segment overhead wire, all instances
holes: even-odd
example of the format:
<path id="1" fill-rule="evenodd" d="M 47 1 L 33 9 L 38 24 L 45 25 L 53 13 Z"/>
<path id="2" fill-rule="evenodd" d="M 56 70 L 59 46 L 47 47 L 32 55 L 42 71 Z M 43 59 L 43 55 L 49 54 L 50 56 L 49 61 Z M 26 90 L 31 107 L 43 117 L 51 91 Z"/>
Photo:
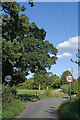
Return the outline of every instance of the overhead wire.
<path id="1" fill-rule="evenodd" d="M 66 35 L 66 39 L 68 39 L 68 36 L 66 24 L 64 13 L 62 2 L 61 2 L 60 6 L 61 4 L 61 10 L 63 21 L 65 34 Z"/>

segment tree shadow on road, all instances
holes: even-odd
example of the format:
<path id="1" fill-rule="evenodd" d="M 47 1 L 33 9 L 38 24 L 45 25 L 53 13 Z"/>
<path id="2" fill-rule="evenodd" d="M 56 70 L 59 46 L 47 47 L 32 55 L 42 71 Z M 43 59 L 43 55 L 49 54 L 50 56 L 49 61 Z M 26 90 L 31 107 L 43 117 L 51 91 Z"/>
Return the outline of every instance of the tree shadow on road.
<path id="1" fill-rule="evenodd" d="M 61 98 L 66 99 L 70 97 L 68 96 L 64 97 Z"/>
<path id="2" fill-rule="evenodd" d="M 21 101 L 25 101 L 26 102 L 27 101 L 34 102 L 40 99 L 39 98 L 39 97 L 35 95 L 27 94 L 19 94 L 18 97 L 19 99 L 20 97 Z"/>
<path id="3" fill-rule="evenodd" d="M 52 117 L 57 118 L 57 109 L 53 107 L 51 107 L 47 110 L 44 111 L 46 112 Z"/>

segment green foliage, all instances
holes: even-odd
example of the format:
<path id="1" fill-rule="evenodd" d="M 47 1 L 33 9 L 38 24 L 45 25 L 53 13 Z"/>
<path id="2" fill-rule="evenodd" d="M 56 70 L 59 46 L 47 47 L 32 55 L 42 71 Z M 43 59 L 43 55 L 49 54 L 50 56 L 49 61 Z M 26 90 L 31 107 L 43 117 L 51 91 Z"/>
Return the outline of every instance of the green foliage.
<path id="1" fill-rule="evenodd" d="M 13 104 L 14 105 L 10 105 L 8 104 L 5 109 L 2 110 L 2 118 L 5 119 L 10 118 L 8 119 L 13 118 L 14 118 L 24 109 L 25 105 L 26 104 L 21 103 L 21 101 L 17 100 L 18 101 L 15 100 Z"/>
<path id="2" fill-rule="evenodd" d="M 20 6 L 20 4 L 15 2 L 4 2 L 3 1 L 2 6 L 4 13 L 4 15 L 2 15 L 2 24 L 3 30 L 2 28 L 2 33 L 3 41 L 2 39 L 3 49 L 2 47 L 3 53 L 2 63 L 3 65 L 3 75 L 2 73 L 3 82 L 4 84 L 4 77 L 7 75 L 11 75 L 13 79 L 11 83 L 10 82 L 11 87 L 13 85 L 18 85 L 18 83 L 21 83 L 25 81 L 26 80 L 25 76 L 26 76 L 30 73 L 28 72 L 35 73 L 40 72 L 42 69 L 42 71 L 46 71 L 46 68 L 50 69 L 51 67 L 51 65 L 56 64 L 57 57 L 56 56 L 56 55 L 58 51 L 53 45 L 52 43 L 49 43 L 49 41 L 45 40 L 46 32 L 43 28 L 39 29 L 35 23 L 31 23 L 29 22 L 29 18 L 24 14 L 19 15 L 21 14 L 18 13 L 23 12 L 27 9 L 23 6 Z M 53 57 L 50 57 L 50 54 L 53 54 Z M 30 4 L 33 6 L 33 3 Z M 7 84 L 6 82 L 5 84 Z"/>
<path id="3" fill-rule="evenodd" d="M 16 97 L 17 93 L 16 89 L 12 88 L 11 90 L 12 94 L 14 94 Z"/>
<path id="4" fill-rule="evenodd" d="M 34 84 L 36 89 L 39 89 L 39 83 L 40 85 L 41 90 L 42 89 L 46 89 L 47 86 L 49 86 L 49 74 L 51 73 L 45 72 L 43 74 L 42 70 L 41 72 L 36 72 L 38 73 L 34 74 Z"/>
<path id="5" fill-rule="evenodd" d="M 38 90 L 39 83 L 41 85 L 41 89 L 47 89 L 47 85 L 49 89 L 51 89 L 55 88 L 53 89 L 60 88 L 60 80 L 59 76 L 55 75 L 57 74 L 51 75 L 51 73 L 45 72 L 47 73 L 43 73 L 39 72 L 41 73 L 36 73 L 34 76 L 34 82 L 35 86 L 38 86 L 36 87 Z"/>
<path id="6" fill-rule="evenodd" d="M 21 46 L 17 40 L 13 40 L 13 42 L 8 42 L 10 41 L 7 42 L 4 38 L 2 41 L 3 58 L 3 65 L 2 63 L 3 67 L 2 72 L 4 73 L 3 76 L 3 84 L 5 81 L 4 80 L 5 76 L 10 74 L 11 75 L 13 80 L 11 81 L 10 85 L 13 84 L 17 84 L 18 82 L 22 82 L 23 81 L 24 83 L 25 77 L 22 71 L 20 70 L 19 69 L 16 73 L 13 68 L 16 64 L 17 63 L 18 63 L 20 58 L 22 57 L 24 50 L 24 48 L 22 44 Z M 7 67 L 8 65 L 8 69 L 6 69 Z M 13 74 L 14 72 L 15 76 Z"/>
<path id="7" fill-rule="evenodd" d="M 61 88 L 64 93 L 67 94 L 69 93 L 69 85 L 65 84 L 67 85 L 62 85 Z"/>
<path id="8" fill-rule="evenodd" d="M 62 92 L 58 92 L 58 90 L 57 89 L 49 90 L 44 91 L 46 90 L 40 90 L 40 92 L 37 90 L 31 90 L 21 89 L 17 89 L 17 94 L 19 97 L 21 99 L 25 101 L 26 100 L 32 101 L 37 100 L 48 99 L 49 98 L 62 97 L 67 95 Z"/>
<path id="9" fill-rule="evenodd" d="M 2 85 L 2 118 L 13 118 L 17 115 L 22 111 L 23 108 L 24 110 L 24 104 L 23 104 L 18 100 L 16 98 L 16 94 L 17 94 L 16 90 L 12 88 L 8 85 L 4 86 L 6 85 Z"/>
<path id="10" fill-rule="evenodd" d="M 49 79 L 51 82 L 51 87 L 55 89 L 56 88 L 60 88 L 60 80 L 59 75 L 58 77 L 55 73 L 53 76 L 52 74 L 49 78 Z"/>
<path id="11" fill-rule="evenodd" d="M 10 105 L 13 104 L 16 96 L 15 97 L 16 93 L 16 90 L 13 89 L 7 85 L 8 86 L 2 85 L 2 102 L 3 100 L 2 104 L 3 110 L 9 103 Z"/>
<path id="12" fill-rule="evenodd" d="M 48 98 L 50 95 L 51 91 L 50 90 L 46 90 L 45 93 L 47 96 Z"/>
<path id="13" fill-rule="evenodd" d="M 66 82 L 66 77 L 67 75 L 71 75 L 71 71 L 70 73 L 68 69 L 67 71 L 64 71 L 61 76 L 61 80 L 59 81 L 61 81 L 61 85 L 66 84 L 68 84 L 67 80 Z"/>
<path id="14" fill-rule="evenodd" d="M 28 94 L 27 93 L 25 94 L 19 94 L 18 97 L 19 98 L 23 101 L 33 101 L 33 99 L 40 100 L 38 96 L 35 94 L 30 94 L 32 93 Z"/>
<path id="15" fill-rule="evenodd" d="M 34 79 L 32 78 L 27 80 L 23 83 L 19 83 L 18 85 L 18 88 L 27 89 L 34 89 Z"/>
<path id="16" fill-rule="evenodd" d="M 78 80 L 74 81 L 73 81 L 71 85 L 71 89 L 72 93 L 77 93 L 77 95 L 79 91 L 78 87 L 79 85 L 78 84 Z"/>
<path id="17" fill-rule="evenodd" d="M 79 65 L 80 67 L 80 49 L 78 49 L 78 54 L 77 52 L 76 57 L 79 58 L 75 61 L 71 59 L 70 60 L 75 63 Z"/>
<path id="18" fill-rule="evenodd" d="M 30 90 L 28 89 L 38 90 L 39 88 L 39 83 L 40 85 L 40 89 L 42 90 L 46 90 L 48 86 L 49 89 L 51 89 L 55 88 L 53 89 L 60 88 L 60 79 L 56 74 L 54 75 L 50 75 L 52 74 L 47 72 L 41 73 L 43 72 L 36 72 L 38 73 L 34 74 L 34 78 L 27 79 L 25 82 L 21 83 L 18 84 L 17 87 L 23 89 L 25 89 Z"/>
<path id="19" fill-rule="evenodd" d="M 60 106 L 58 111 L 59 113 L 59 119 L 62 120 L 69 120 L 67 119 L 74 120 L 79 120 L 80 116 L 80 108 L 79 110 L 80 106 L 80 98 L 73 98 L 72 101 L 71 105 L 70 103 L 70 99 L 67 100 L 63 102 Z"/>

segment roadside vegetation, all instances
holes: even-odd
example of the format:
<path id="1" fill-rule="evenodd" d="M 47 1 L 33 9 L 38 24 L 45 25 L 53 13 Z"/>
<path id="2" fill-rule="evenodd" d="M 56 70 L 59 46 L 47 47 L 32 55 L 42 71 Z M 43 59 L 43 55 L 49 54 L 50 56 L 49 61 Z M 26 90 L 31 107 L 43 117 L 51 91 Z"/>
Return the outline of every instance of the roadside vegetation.
<path id="1" fill-rule="evenodd" d="M 15 118 L 25 107 L 25 103 L 29 102 L 31 102 L 29 101 L 34 102 L 38 100 L 41 100 L 50 98 L 61 97 L 69 96 L 69 85 L 67 84 L 60 85 L 62 86 L 58 88 L 57 86 L 57 82 L 56 83 L 56 85 L 54 84 L 56 86 L 55 89 L 52 89 L 49 85 L 48 89 L 44 87 L 46 85 L 44 84 L 43 88 L 44 88 L 43 90 L 41 86 L 41 90 L 39 90 L 38 86 L 36 90 L 34 89 L 31 90 L 32 84 L 31 86 L 31 81 L 34 81 L 33 77 L 32 79 L 30 79 L 27 81 L 23 83 L 18 84 L 18 86 L 15 86 L 11 87 L 8 85 L 2 85 L 2 95 L 3 101 L 2 116 L 4 118 Z M 76 94 L 78 94 L 78 89 L 74 86 L 77 86 L 78 82 L 76 79 L 72 84 L 72 89 L 71 91 L 73 95 Z M 61 107 L 59 111 L 63 112 L 62 111 L 61 109 L 64 109 Z M 54 81 L 53 82 L 54 83 L 56 82 L 54 82 L 56 80 L 50 79 Z M 29 87 L 29 89 L 25 89 L 28 87 Z M 64 104 L 61 105 L 64 107 Z M 69 103 L 68 101 L 66 105 Z M 45 84 L 46 79 L 44 82 Z M 62 114 L 63 113 L 59 114 L 62 115 Z M 61 91 L 58 90 L 60 89 Z M 55 76 L 54 74 L 53 76 Z M 35 82 L 37 83 L 37 81 Z M 28 85 L 27 83 L 28 81 Z M 37 86 L 37 84 L 35 85 Z"/>
<path id="2" fill-rule="evenodd" d="M 67 119 L 74 120 L 79 120 L 80 118 L 80 102 L 79 87 L 79 81 L 78 80 L 74 80 L 72 84 L 71 82 L 71 92 L 72 96 L 71 101 L 71 105 L 70 102 L 70 98 L 64 101 L 60 106 L 58 110 L 60 120 L 69 120 Z M 69 90 L 67 86 L 68 85 L 63 85 L 62 88 L 65 93 L 67 91 L 69 94 Z M 75 98 L 74 96 L 75 94 Z"/>
<path id="3" fill-rule="evenodd" d="M 79 120 L 80 118 L 80 98 L 76 97 L 77 98 L 72 98 L 72 101 L 70 105 L 70 99 L 67 100 L 63 102 L 60 106 L 58 111 L 60 120 L 69 120 L 67 119 L 74 120 Z"/>
<path id="4" fill-rule="evenodd" d="M 8 85 L 6 86 L 2 85 L 2 118 L 6 119 L 7 118 L 14 118 L 25 108 L 25 104 L 18 99 L 17 100 L 17 95 L 15 94 L 17 94 L 15 89 L 13 89 L 9 86 Z"/>
<path id="5" fill-rule="evenodd" d="M 26 11 L 26 9 L 24 5 L 20 6 L 20 4 L 16 2 L 2 2 L 2 13 L 3 11 L 2 18 L 2 38 L 0 37 L 2 41 L 2 49 L 3 55 L 1 60 L 2 62 L 3 67 L 2 72 L 2 83 L 1 81 L 2 87 L 2 118 L 15 118 L 25 107 L 25 101 L 33 101 L 51 98 L 65 96 L 69 95 L 69 89 L 68 84 L 66 80 L 66 76 L 72 73 L 68 70 L 63 72 L 60 78 L 58 75 L 47 72 L 47 69 L 50 69 L 52 64 L 53 65 L 57 63 L 56 62 L 58 58 L 56 57 L 58 51 L 56 47 L 51 43 L 50 44 L 48 40 L 45 40 L 46 35 L 46 31 L 42 28 L 38 28 L 38 27 L 34 22 L 30 23 L 28 16 L 22 13 Z M 76 88 L 78 83 L 78 80 L 74 80 L 72 84 L 72 94 L 76 93 L 77 95 L 78 91 Z M 11 75 L 12 77 L 12 81 L 8 83 L 5 80 L 5 76 L 8 76 L 6 75 Z M 26 76 L 30 74 L 28 73 L 34 73 L 34 74 L 33 78 L 27 79 Z M 33 7 L 33 2 L 29 2 L 30 6 Z M 63 92 L 59 92 L 58 89 L 62 89 Z"/>
<path id="6" fill-rule="evenodd" d="M 17 89 L 17 94 L 19 98 L 23 101 L 34 101 L 46 99 L 51 98 L 57 97 L 68 96 L 68 94 L 64 94 L 63 92 L 58 92 L 58 89 L 52 90 L 39 90 L 41 91 L 35 90 L 24 90 L 26 89 L 22 90 L 23 89 L 19 90 L 21 89 Z"/>

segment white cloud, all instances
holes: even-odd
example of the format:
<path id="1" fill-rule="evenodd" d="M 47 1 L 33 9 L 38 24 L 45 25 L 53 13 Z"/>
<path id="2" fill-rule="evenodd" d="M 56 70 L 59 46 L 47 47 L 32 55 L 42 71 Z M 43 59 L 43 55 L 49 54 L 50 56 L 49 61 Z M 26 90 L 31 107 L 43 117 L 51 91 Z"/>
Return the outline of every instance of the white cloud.
<path id="1" fill-rule="evenodd" d="M 52 57 L 55 55 L 53 54 L 51 55 L 49 56 Z"/>
<path id="2" fill-rule="evenodd" d="M 69 53 L 64 53 L 61 55 L 57 55 L 58 58 L 64 58 L 71 57 L 73 55 Z"/>
<path id="3" fill-rule="evenodd" d="M 64 42 L 59 44 L 57 47 L 58 50 L 71 51 L 78 51 L 78 46 L 80 43 L 80 36 L 75 36 L 77 37 L 73 37 L 68 40 Z"/>

